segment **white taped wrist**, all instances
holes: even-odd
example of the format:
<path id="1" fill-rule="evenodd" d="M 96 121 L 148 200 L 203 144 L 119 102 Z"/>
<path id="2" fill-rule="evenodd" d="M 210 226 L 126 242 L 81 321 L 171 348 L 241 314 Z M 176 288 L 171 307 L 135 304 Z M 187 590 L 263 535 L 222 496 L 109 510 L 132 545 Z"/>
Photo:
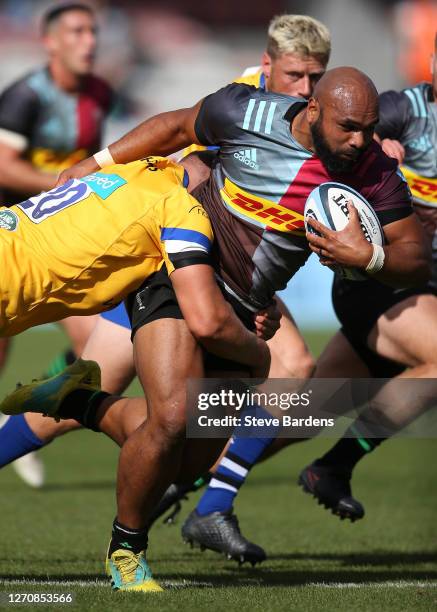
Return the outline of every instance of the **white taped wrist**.
<path id="1" fill-rule="evenodd" d="M 374 274 L 380 271 L 384 265 L 385 257 L 385 253 L 383 247 L 379 245 L 372 244 L 373 249 L 373 253 L 371 258 L 365 269 L 366 272 L 370 274 Z"/>
<path id="2" fill-rule="evenodd" d="M 108 147 L 98 152 L 93 156 L 97 164 L 98 164 L 100 168 L 111 165 L 115 164 L 115 162 L 110 152 Z"/>

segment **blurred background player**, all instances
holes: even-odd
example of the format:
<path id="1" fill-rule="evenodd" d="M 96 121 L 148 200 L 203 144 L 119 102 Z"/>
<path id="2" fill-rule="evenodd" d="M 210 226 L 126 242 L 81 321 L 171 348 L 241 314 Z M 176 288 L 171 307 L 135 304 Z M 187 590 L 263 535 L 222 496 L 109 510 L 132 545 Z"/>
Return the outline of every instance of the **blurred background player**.
<path id="1" fill-rule="evenodd" d="M 383 378 L 397 376 L 415 378 L 437 378 L 437 357 L 435 348 L 437 344 L 437 88 L 437 38 L 436 34 L 431 62 L 432 82 L 423 82 L 400 91 L 386 91 L 379 96 L 380 116 L 376 132 L 386 154 L 397 159 L 407 180 L 413 197 L 414 209 L 425 230 L 433 260 L 431 281 L 425 287 L 398 291 L 372 282 L 354 283 L 335 277 L 333 289 L 333 303 L 342 328 L 329 343 L 318 361 L 315 376 L 320 378 L 345 376 L 362 377 L 373 376 Z M 371 436 L 372 427 L 365 432 L 360 418 L 327 453 L 303 470 L 298 480 L 304 489 L 337 514 L 354 519 L 364 516 L 364 508 L 351 494 L 350 482 L 354 468 L 360 461 L 383 442 L 384 438 Z M 385 414 L 388 425 L 396 431 L 413 419 L 415 407 L 412 401 L 410 409 L 403 412 L 398 402 L 396 414 Z"/>
<path id="2" fill-rule="evenodd" d="M 253 85 L 274 92 L 281 93 L 296 97 L 308 98 L 312 93 L 315 85 L 324 73 L 330 56 L 331 44 L 329 31 L 326 26 L 319 21 L 307 15 L 297 15 L 286 14 L 273 17 L 268 28 L 266 49 L 263 54 L 260 66 L 247 68 L 237 82 Z"/>
<path id="3" fill-rule="evenodd" d="M 53 188 L 59 172 L 98 150 L 101 146 L 102 124 L 111 107 L 112 93 L 106 82 L 92 74 L 96 54 L 97 34 L 96 18 L 91 7 L 78 1 L 57 5 L 47 10 L 42 19 L 42 38 L 48 57 L 48 64 L 33 71 L 12 84 L 0 96 L 0 191 L 2 205 L 13 205 L 29 196 Z M 51 364 L 47 373 L 54 374 L 73 362 L 81 352 L 96 321 L 94 317 L 72 317 L 61 322 L 71 341 L 71 347 Z M 43 445 L 24 419 L 8 422 L 2 434 L 27 452 Z M 44 482 L 44 470 L 40 458 L 32 452 L 13 464 L 16 471 L 29 485 L 39 487 Z M 4 366 L 9 345 L 9 339 L 0 339 L 0 369 Z M 9 450 L 3 444 L 0 451 L 0 463 L 8 462 Z"/>

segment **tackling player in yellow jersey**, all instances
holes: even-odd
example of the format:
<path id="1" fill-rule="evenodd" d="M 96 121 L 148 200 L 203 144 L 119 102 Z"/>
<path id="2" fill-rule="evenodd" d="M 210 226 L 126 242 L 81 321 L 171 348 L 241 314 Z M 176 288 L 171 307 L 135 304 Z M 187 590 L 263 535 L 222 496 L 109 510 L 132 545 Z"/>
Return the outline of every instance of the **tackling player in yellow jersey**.
<path id="1" fill-rule="evenodd" d="M 207 214 L 182 186 L 188 180 L 184 168 L 164 158 L 148 158 L 126 165 L 115 165 L 81 179 L 72 179 L 62 186 L 29 199 L 13 207 L 0 209 L 0 250 L 2 258 L 15 263 L 4 268 L 0 283 L 0 332 L 1 336 L 17 334 L 32 326 L 60 319 L 71 314 L 90 314 L 100 312 L 118 303 L 165 263 L 169 274 L 177 267 L 207 260 L 212 240 L 212 231 Z"/>

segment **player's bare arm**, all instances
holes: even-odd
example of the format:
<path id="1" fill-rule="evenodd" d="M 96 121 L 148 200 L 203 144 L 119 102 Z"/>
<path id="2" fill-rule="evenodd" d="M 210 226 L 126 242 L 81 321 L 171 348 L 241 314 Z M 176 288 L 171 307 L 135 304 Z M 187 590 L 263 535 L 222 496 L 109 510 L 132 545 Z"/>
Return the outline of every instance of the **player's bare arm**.
<path id="1" fill-rule="evenodd" d="M 221 357 L 239 362 L 251 367 L 255 377 L 267 377 L 270 365 L 270 353 L 265 341 L 246 329 L 237 317 L 230 306 L 223 297 L 215 279 L 213 268 L 208 265 L 199 264 L 185 267 L 174 271 L 170 277 L 183 315 L 189 329 L 199 342 L 209 351 Z"/>
<path id="2" fill-rule="evenodd" d="M 404 287 L 425 284 L 430 277 L 430 262 L 427 251 L 423 228 L 414 214 L 413 214 L 403 219 L 384 225 L 384 231 L 387 243 L 384 247 L 385 258 L 383 268 L 374 276 L 380 281 L 395 287 Z M 307 237 L 311 250 L 320 256 L 322 264 L 330 266 L 337 264 L 365 269 L 372 257 L 372 246 L 367 242 L 361 229 L 357 210 L 353 205 L 348 204 L 350 220 L 344 230 L 336 232 L 326 227 L 314 219 L 308 219 L 308 223 L 321 235 L 307 233 Z"/>
<path id="3" fill-rule="evenodd" d="M 42 172 L 38 170 L 28 161 L 22 158 L 20 151 L 0 141 L 0 186 L 27 195 L 37 193 L 51 189 L 55 186 L 56 176 L 51 174 Z"/>
<path id="4" fill-rule="evenodd" d="M 109 161 L 108 166 L 112 163 L 127 163 L 152 154 L 165 156 L 175 152 L 193 143 L 200 144 L 195 133 L 194 125 L 202 100 L 192 107 L 159 114 L 143 122 L 111 145 L 108 149 L 113 161 Z M 61 173 L 58 179 L 58 185 L 62 184 L 71 178 L 80 178 L 101 169 L 95 158 L 91 156 Z"/>

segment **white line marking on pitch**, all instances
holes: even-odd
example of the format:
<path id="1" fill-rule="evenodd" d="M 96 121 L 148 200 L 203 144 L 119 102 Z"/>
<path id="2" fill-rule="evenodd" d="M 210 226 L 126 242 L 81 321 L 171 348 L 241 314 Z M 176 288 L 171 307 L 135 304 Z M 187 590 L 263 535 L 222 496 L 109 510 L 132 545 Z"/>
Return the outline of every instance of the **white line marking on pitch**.
<path id="1" fill-rule="evenodd" d="M 83 580 L 49 580 L 27 580 L 24 578 L 20 579 L 13 579 L 1 580 L 0 585 L 20 586 L 22 585 L 31 586 L 35 586 L 84 587 L 110 587 L 109 579 Z M 165 587 L 177 588 L 198 587 L 214 587 L 213 583 L 208 582 L 184 580 L 178 581 L 169 581 L 163 580 L 159 582 Z"/>
<path id="2" fill-rule="evenodd" d="M 433 581 L 426 582 L 420 581 L 401 581 L 370 582 L 356 583 L 352 582 L 348 583 L 334 582 L 336 583 L 309 583 L 304 586 L 314 587 L 348 589 L 346 588 L 406 588 L 410 587 L 431 588 L 437 588 L 437 582 Z"/>
<path id="3" fill-rule="evenodd" d="M 318 582 L 296 585 L 290 585 L 290 587 L 313 587 L 339 589 L 380 588 L 408 588 L 412 587 L 425 588 L 437 588 L 437 581 L 431 581 L 427 582 L 419 581 L 404 581 L 369 582 L 357 583 L 353 582 L 347 583 L 336 582 L 332 583 Z M 1 585 L 19 586 L 23 585 L 30 586 L 79 587 L 109 587 L 109 582 L 107 579 L 85 580 L 65 580 L 61 581 L 51 580 L 29 580 L 23 579 L 10 579 L 1 581 Z M 171 581 L 164 580 L 160 583 L 165 587 L 176 588 L 201 587 L 211 587 L 222 588 L 209 582 L 191 580 Z M 260 581 L 257 586 L 269 586 Z M 227 587 L 224 583 L 223 587 Z"/>

